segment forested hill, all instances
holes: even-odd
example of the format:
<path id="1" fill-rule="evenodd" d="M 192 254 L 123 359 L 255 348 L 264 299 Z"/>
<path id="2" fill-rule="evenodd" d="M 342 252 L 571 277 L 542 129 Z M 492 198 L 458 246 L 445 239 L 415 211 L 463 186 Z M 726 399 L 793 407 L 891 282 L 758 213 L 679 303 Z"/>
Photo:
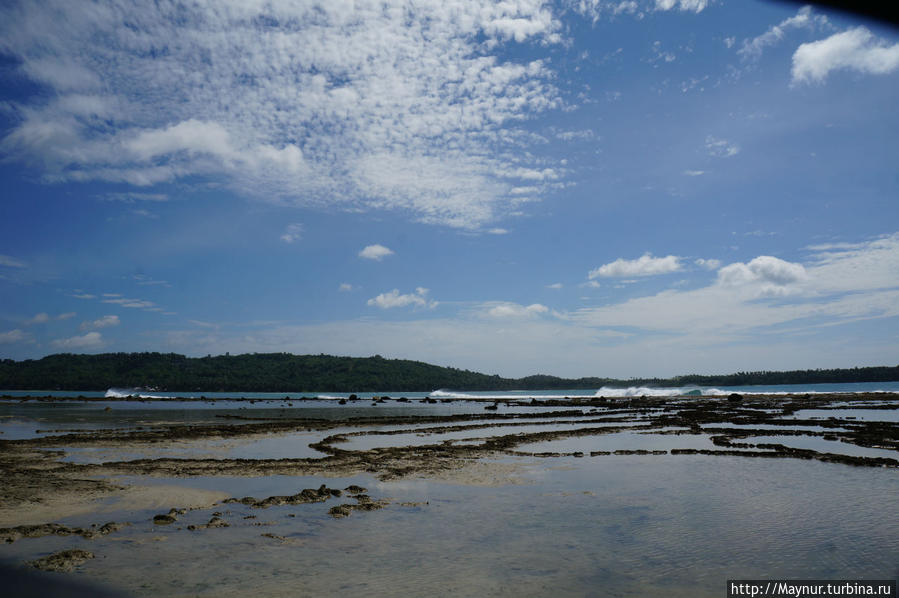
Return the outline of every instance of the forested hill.
<path id="1" fill-rule="evenodd" d="M 104 390 L 108 388 L 152 387 L 162 391 L 247 392 L 301 392 L 430 391 L 435 389 L 474 390 L 598 389 L 604 386 L 624 386 L 643 385 L 679 387 L 689 385 L 712 386 L 768 385 L 772 384 L 899 381 L 899 367 L 878 367 L 780 372 L 746 372 L 713 376 L 691 375 L 665 379 L 562 378 L 544 375 L 513 379 L 408 360 L 386 359 L 379 356 L 363 358 L 310 355 L 299 356 L 283 353 L 212 356 L 193 358 L 175 354 L 145 353 L 110 353 L 97 355 L 55 354 L 36 360 L 15 361 L 9 359 L 0 361 L 0 390 Z"/>

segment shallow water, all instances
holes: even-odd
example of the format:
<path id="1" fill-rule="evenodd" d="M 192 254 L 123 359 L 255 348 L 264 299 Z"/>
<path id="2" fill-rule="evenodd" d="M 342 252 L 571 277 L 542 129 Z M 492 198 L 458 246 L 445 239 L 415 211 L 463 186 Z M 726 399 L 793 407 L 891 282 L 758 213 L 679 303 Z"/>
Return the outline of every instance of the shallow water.
<path id="1" fill-rule="evenodd" d="M 767 424 L 744 424 L 722 423 L 716 423 L 712 424 L 704 424 L 700 427 L 705 431 L 714 430 L 733 430 L 737 431 L 744 430 L 756 430 L 777 431 L 786 433 L 791 432 L 825 432 L 829 433 L 840 432 L 846 432 L 850 429 L 842 427 L 824 428 L 820 426 L 814 426 L 800 425 L 790 426 Z"/>
<path id="2" fill-rule="evenodd" d="M 212 478 L 156 481 L 220 489 L 235 495 L 287 494 L 325 482 L 332 488 L 355 482 L 367 487 L 371 497 L 395 499 L 386 509 L 335 521 L 325 513 L 344 498 L 323 503 L 255 509 L 234 503 L 217 508 L 232 527 L 189 532 L 185 525 L 207 521 L 213 509 L 191 512 L 173 526 L 153 526 L 151 510 L 131 514 L 134 526 L 95 541 L 52 537 L 0 546 L 0 556 L 32 557 L 66 547 L 82 547 L 98 554 L 76 575 L 119 587 L 136 596 L 309 595 L 568 596 L 723 596 L 726 578 L 892 578 L 899 573 L 899 522 L 889 514 L 899 512 L 899 481 L 894 471 L 801 461 L 692 456 L 625 456 L 613 459 L 515 460 L 528 470 L 528 484 L 493 487 L 462 486 L 419 480 L 383 483 L 367 478 Z M 401 506 L 401 501 L 428 502 L 424 506 Z M 285 541 L 263 537 L 263 532 L 283 536 Z"/>
<path id="3" fill-rule="evenodd" d="M 463 441 L 473 439 L 482 440 L 506 435 L 529 434 L 548 432 L 562 432 L 595 428 L 616 427 L 640 425 L 636 422 L 591 422 L 581 421 L 577 422 L 497 426 L 487 427 L 466 425 L 464 430 L 445 432 L 397 434 L 383 434 L 373 433 L 348 437 L 346 441 L 334 444 L 341 449 L 358 451 L 389 447 L 418 446 L 438 444 L 448 441 Z"/>
<path id="4" fill-rule="evenodd" d="M 860 421 L 866 421 L 899 422 L 899 410 L 883 409 L 871 409 L 856 408 L 852 409 L 806 409 L 798 410 L 793 414 L 789 416 L 785 416 L 781 419 L 820 419 L 824 420 L 832 418 L 841 419 L 854 419 Z"/>
<path id="5" fill-rule="evenodd" d="M 547 452 L 557 452 L 561 453 L 580 452 L 587 454 L 592 451 L 643 450 L 700 449 L 720 449 L 711 442 L 711 436 L 704 434 L 690 434 L 687 428 L 667 428 L 644 432 L 628 431 L 594 436 L 563 438 L 523 444 L 516 447 L 515 451 L 540 453 Z M 677 430 L 685 431 L 685 434 L 657 434 L 661 431 L 675 431 Z"/>
<path id="6" fill-rule="evenodd" d="M 240 417 L 248 423 L 288 419 L 339 420 L 351 418 L 386 418 L 485 414 L 485 403 L 457 401 L 452 403 L 427 404 L 415 402 L 403 403 L 392 401 L 374 406 L 366 402 L 351 402 L 341 406 L 335 400 L 294 402 L 276 401 L 218 401 L 214 403 L 199 401 L 106 401 L 90 402 L 68 401 L 0 401 L 0 439 L 18 439 L 67 434 L 75 432 L 114 429 L 127 429 L 172 423 L 191 425 L 213 425 L 241 423 Z M 558 411 L 558 407 L 500 405 L 495 414 L 537 414 Z M 605 413 L 605 409 L 596 409 L 598 414 Z"/>
<path id="7" fill-rule="evenodd" d="M 119 498 L 100 501 L 97 512 L 61 521 L 74 526 L 127 520 L 132 526 L 93 541 L 71 536 L 21 540 L 0 546 L 0 556 L 18 563 L 64 549 L 83 548 L 98 555 L 72 575 L 109 584 L 138 596 L 285 596 L 319 594 L 477 596 L 722 596 L 728 578 L 891 578 L 899 570 L 899 470 L 826 463 L 805 460 L 686 455 L 538 458 L 500 454 L 467 467 L 498 468 L 489 475 L 469 476 L 469 486 L 422 479 L 381 482 L 372 477 L 285 476 L 172 478 L 135 476 L 113 478 L 114 483 L 218 490 L 235 497 L 289 495 L 304 488 L 366 486 L 372 498 L 392 501 L 384 509 L 337 520 L 327 514 L 332 505 L 355 502 L 347 496 L 318 503 L 257 509 L 241 504 L 225 504 L 189 512 L 167 527 L 152 524 L 152 516 L 180 506 L 175 499 L 155 509 L 135 509 Z M 557 411 L 561 408 L 499 407 L 499 412 L 484 412 L 484 403 L 345 405 L 320 400 L 292 408 L 271 400 L 246 407 L 233 401 L 211 408 L 202 403 L 131 405 L 106 411 L 100 403 L 0 403 L 0 439 L 45 429 L 152 426 L 167 421 L 203 425 L 241 422 L 214 417 L 221 413 L 273 420 L 311 416 L 330 419 L 373 415 L 490 414 L 486 420 L 449 422 L 467 429 L 441 432 L 437 423 L 394 423 L 263 434 L 232 438 L 207 438 L 101 447 L 68 447 L 66 460 L 82 463 L 149 457 L 256 459 L 322 457 L 308 445 L 335 434 L 366 432 L 334 446 L 345 449 L 453 442 L 509 434 L 564 431 L 602 427 L 602 423 L 551 418 L 502 420 L 495 414 Z M 563 453 L 624 450 L 723 449 L 711 443 L 710 434 L 659 434 L 691 428 L 656 428 L 534 442 L 515 447 L 515 451 Z M 738 442 L 767 442 L 849 455 L 894 457 L 898 453 L 807 436 L 765 436 L 761 434 Z M 793 418 L 869 415 L 884 422 L 891 410 L 800 410 Z M 819 426 L 740 424 L 706 424 L 707 429 L 820 431 Z M 206 523 L 214 512 L 220 512 L 231 527 L 188 532 L 186 525 Z M 606 422 L 607 427 L 645 425 L 640 415 L 630 411 L 631 422 Z M 377 433 L 410 429 L 398 435 Z"/>
<path id="8" fill-rule="evenodd" d="M 757 444 L 780 444 L 792 448 L 811 450 L 822 453 L 829 453 L 863 457 L 899 459 L 899 451 L 865 447 L 837 440 L 829 440 L 822 437 L 801 435 L 803 436 L 756 436 L 738 439 L 734 442 Z"/>

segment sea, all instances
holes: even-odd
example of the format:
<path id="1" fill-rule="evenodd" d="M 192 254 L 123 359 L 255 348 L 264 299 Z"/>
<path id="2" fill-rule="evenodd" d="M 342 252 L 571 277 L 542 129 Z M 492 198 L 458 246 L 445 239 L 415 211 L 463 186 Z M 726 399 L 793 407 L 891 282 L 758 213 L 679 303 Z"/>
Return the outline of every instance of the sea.
<path id="1" fill-rule="evenodd" d="M 732 386 L 707 387 L 703 386 L 665 387 L 634 386 L 628 387 L 603 387 L 596 390 L 575 389 L 563 390 L 460 391 L 449 389 L 436 389 L 428 392 L 418 391 L 391 391 L 344 393 L 326 392 L 248 392 L 234 391 L 226 392 L 184 391 L 172 392 L 155 390 L 151 388 L 110 388 L 105 390 L 77 391 L 55 389 L 13 390 L 0 390 L 0 396 L 22 397 L 31 396 L 70 398 L 84 397 L 94 399 L 101 398 L 120 399 L 128 397 L 146 399 L 246 399 L 259 400 L 304 399 L 333 400 L 348 399 L 352 393 L 361 399 L 387 396 L 393 398 L 421 399 L 428 397 L 438 399 L 473 399 L 478 400 L 545 399 L 639 397 L 694 396 L 725 397 L 733 393 L 774 395 L 781 394 L 873 393 L 899 393 L 899 381 L 885 382 Z"/>

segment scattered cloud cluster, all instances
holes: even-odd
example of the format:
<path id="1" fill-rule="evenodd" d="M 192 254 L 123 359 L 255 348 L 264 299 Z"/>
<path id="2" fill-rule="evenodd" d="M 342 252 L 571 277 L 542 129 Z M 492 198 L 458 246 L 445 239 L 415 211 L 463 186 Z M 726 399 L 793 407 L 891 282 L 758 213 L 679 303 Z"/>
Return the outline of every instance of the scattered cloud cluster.
<path id="1" fill-rule="evenodd" d="M 867 74 L 886 74 L 899 69 L 899 43 L 891 45 L 875 37 L 866 27 L 860 26 L 843 32 L 834 34 L 825 39 L 800 45 L 793 55 L 792 76 L 793 83 L 823 82 L 832 71 L 847 69 Z"/>
<path id="2" fill-rule="evenodd" d="M 344 208 L 398 210 L 419 221 L 475 229 L 508 211 L 514 202 L 510 190 L 525 179 L 544 189 L 550 178 L 534 176 L 546 170 L 529 153 L 501 151 L 523 143 L 517 123 L 562 104 L 549 63 L 539 60 L 510 60 L 504 48 L 518 44 L 560 44 L 562 25 L 550 6 L 539 0 L 446 2 L 442 0 L 392 1 L 268 3 L 202 0 L 186 5 L 163 3 L 130 6 L 126 12 L 113 3 L 93 4 L 90 9 L 60 0 L 43 3 L 9 2 L 0 7 L 2 51 L 16 60 L 19 73 L 48 91 L 38 103 L 9 105 L 18 122 L 0 144 L 2 153 L 41 169 L 48 181 L 105 181 L 142 187 L 200 176 L 222 177 L 238 192 L 280 203 Z M 165 201 L 165 194 L 120 192 L 114 199 L 125 201 Z M 682 0 L 678 6 L 705 4 Z"/>
<path id="3" fill-rule="evenodd" d="M 792 324 L 802 322 L 794 332 L 807 334 L 817 326 L 828 326 L 863 319 L 899 317 L 899 232 L 882 238 L 849 246 L 819 246 L 806 265 L 769 256 L 759 256 L 746 263 L 738 262 L 719 268 L 717 279 L 709 286 L 687 291 L 667 290 L 657 294 L 602 307 L 581 309 L 570 315 L 571 321 L 590 327 L 629 327 L 646 332 L 674 334 L 693 339 L 708 346 L 747 338 L 749 334 L 783 333 Z"/>
<path id="4" fill-rule="evenodd" d="M 601 19 L 604 15 L 613 18 L 622 15 L 631 15 L 638 20 L 644 18 L 649 12 L 677 10 L 698 13 L 705 9 L 711 2 L 711 0 L 567 0 L 566 4 L 574 11 L 589 18 L 595 23 Z"/>
<path id="5" fill-rule="evenodd" d="M 705 144 L 706 149 L 709 155 L 714 157 L 723 158 L 731 157 L 737 155 L 740 151 L 740 146 L 736 144 L 723 139 L 719 139 L 710 135 L 706 137 Z"/>
<path id="6" fill-rule="evenodd" d="M 589 272 L 588 278 L 592 280 L 598 277 L 638 277 L 665 274 L 682 270 L 681 258 L 673 255 L 662 257 L 654 257 L 648 253 L 635 260 L 628 260 L 620 258 L 611 263 L 605 264 Z"/>
<path id="7" fill-rule="evenodd" d="M 703 10 L 709 5 L 710 0 L 655 0 L 655 5 L 658 10 L 668 10 L 677 9 L 683 11 L 701 12 Z"/>
<path id="8" fill-rule="evenodd" d="M 10 267 L 15 268 L 26 268 L 28 264 L 11 256 L 5 255 L 0 254 L 0 266 Z"/>
<path id="9" fill-rule="evenodd" d="M 23 322 L 24 325 L 27 326 L 38 324 L 42 324 L 47 322 L 51 319 L 48 314 L 43 312 L 37 314 L 31 318 Z"/>
<path id="10" fill-rule="evenodd" d="M 426 298 L 429 292 L 427 288 L 417 287 L 414 293 L 405 294 L 401 294 L 397 288 L 387 293 L 383 293 L 367 301 L 367 305 L 387 309 L 410 306 L 434 309 L 440 302 Z"/>
<path id="11" fill-rule="evenodd" d="M 807 247 L 808 257 L 801 262 L 766 256 L 725 265 L 723 274 L 706 286 L 690 290 L 667 290 L 656 294 L 560 314 L 541 304 L 526 305 L 509 302 L 487 302 L 451 317 L 426 317 L 398 320 L 367 319 L 261 328 L 249 336 L 244 329 L 229 336 L 226 330 L 200 334 L 188 331 L 165 332 L 168 350 L 207 352 L 225 345 L 241 351 L 286 350 L 299 353 L 380 354 L 484 370 L 485 362 L 507 375 L 526 375 L 541 371 L 570 376 L 598 375 L 597 367 L 619 375 L 676 374 L 688 371 L 699 363 L 713 371 L 732 371 L 733 366 L 765 368 L 776 362 L 783 369 L 845 365 L 846 349 L 843 340 L 822 333 L 849 322 L 899 317 L 899 233 L 858 243 L 828 243 Z M 896 347 L 873 340 L 859 355 L 875 364 Z M 789 289 L 789 296 L 759 293 L 767 285 Z M 816 345 L 810 362 L 808 348 L 811 337 Z M 654 364 L 651 372 L 645 371 L 647 360 Z M 401 297 L 398 291 L 387 295 Z"/>
<path id="12" fill-rule="evenodd" d="M 699 258 L 693 261 L 699 267 L 709 270 L 716 270 L 720 268 L 722 263 L 720 260 L 714 259 L 709 259 Z"/>
<path id="13" fill-rule="evenodd" d="M 298 240 L 302 239 L 303 227 L 302 223 L 292 223 L 287 226 L 284 233 L 279 238 L 284 242 L 290 244 Z"/>
<path id="14" fill-rule="evenodd" d="M 19 329 L 14 329 L 6 332 L 0 333 L 0 344 L 5 344 L 18 343 L 26 341 L 30 338 L 28 334 Z"/>
<path id="15" fill-rule="evenodd" d="M 140 274 L 132 276 L 138 286 L 158 286 L 169 287 L 171 286 L 169 282 L 164 280 L 157 280 L 145 275 Z"/>
<path id="16" fill-rule="evenodd" d="M 133 309 L 139 309 L 149 312 L 159 312 L 171 316 L 174 312 L 168 312 L 154 302 L 149 300 L 129 298 L 120 293 L 103 293 L 99 296 L 95 294 L 85 292 L 80 289 L 76 289 L 70 296 L 82 300 L 93 300 L 97 299 L 104 304 L 118 305 L 122 307 Z M 172 286 L 166 281 L 154 280 L 144 275 L 135 275 L 133 278 L 138 285 L 151 286 Z"/>
<path id="17" fill-rule="evenodd" d="M 103 342 L 102 335 L 98 332 L 89 332 L 82 336 L 78 336 L 62 339 L 58 339 L 51 342 L 52 346 L 58 349 L 65 350 L 89 350 L 98 348 L 103 346 Z"/>
<path id="18" fill-rule="evenodd" d="M 83 322 L 80 327 L 82 331 L 86 330 L 99 329 L 113 326 L 117 326 L 121 323 L 119 317 L 116 315 L 107 315 L 90 322 Z"/>
<path id="19" fill-rule="evenodd" d="M 792 29 L 812 29 L 818 26 L 822 27 L 828 25 L 828 20 L 826 16 L 814 13 L 810 6 L 803 6 L 795 15 L 784 20 L 777 25 L 773 25 L 764 33 L 754 38 L 745 40 L 737 52 L 744 61 L 758 60 L 766 48 L 771 47 L 782 41 L 788 31 Z"/>
<path id="20" fill-rule="evenodd" d="M 118 294 L 104 294 L 103 303 L 114 304 L 127 308 L 142 309 L 150 311 L 156 311 L 160 310 L 154 302 L 138 299 L 133 299 L 124 297 Z"/>

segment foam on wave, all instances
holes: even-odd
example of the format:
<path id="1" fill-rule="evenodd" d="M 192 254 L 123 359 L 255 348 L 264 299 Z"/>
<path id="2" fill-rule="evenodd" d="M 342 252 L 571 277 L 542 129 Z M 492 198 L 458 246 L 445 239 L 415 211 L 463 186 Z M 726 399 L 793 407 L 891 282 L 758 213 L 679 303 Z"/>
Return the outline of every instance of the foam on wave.
<path id="1" fill-rule="evenodd" d="M 124 398 L 133 397 L 147 399 L 162 399 L 167 397 L 165 397 L 158 395 L 145 394 L 144 390 L 137 388 L 132 388 L 128 389 L 120 388 L 111 388 L 106 391 L 105 396 L 107 398 Z"/>

